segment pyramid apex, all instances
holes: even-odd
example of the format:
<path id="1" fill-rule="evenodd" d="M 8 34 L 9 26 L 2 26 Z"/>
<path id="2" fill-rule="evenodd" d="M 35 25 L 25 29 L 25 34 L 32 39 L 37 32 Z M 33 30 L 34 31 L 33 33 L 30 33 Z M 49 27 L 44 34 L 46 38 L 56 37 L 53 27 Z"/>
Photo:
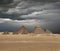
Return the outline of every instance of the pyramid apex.
<path id="1" fill-rule="evenodd" d="M 28 34 L 29 33 L 27 29 L 26 29 L 24 25 L 17 31 L 20 32 L 22 34 Z"/>
<path id="2" fill-rule="evenodd" d="M 40 28 L 40 23 L 38 22 L 36 22 L 36 27 L 39 28 Z"/>

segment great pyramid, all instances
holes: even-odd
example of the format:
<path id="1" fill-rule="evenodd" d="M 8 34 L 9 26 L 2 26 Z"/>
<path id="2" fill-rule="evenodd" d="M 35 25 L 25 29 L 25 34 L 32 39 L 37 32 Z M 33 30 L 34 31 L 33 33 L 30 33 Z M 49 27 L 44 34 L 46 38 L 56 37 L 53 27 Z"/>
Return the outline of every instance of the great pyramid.
<path id="1" fill-rule="evenodd" d="M 25 27 L 23 26 L 20 28 L 19 29 L 15 34 L 20 34 L 18 33 L 23 34 L 28 34 L 29 33 Z"/>
<path id="2" fill-rule="evenodd" d="M 47 33 L 41 28 L 40 27 L 39 23 L 37 23 L 36 26 L 32 32 L 32 33 L 37 34 L 42 34 Z"/>

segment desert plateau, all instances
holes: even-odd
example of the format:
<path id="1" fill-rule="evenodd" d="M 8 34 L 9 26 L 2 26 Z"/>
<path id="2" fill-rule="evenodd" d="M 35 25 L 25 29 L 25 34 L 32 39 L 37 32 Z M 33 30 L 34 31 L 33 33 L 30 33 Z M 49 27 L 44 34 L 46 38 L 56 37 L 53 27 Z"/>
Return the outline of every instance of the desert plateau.
<path id="1" fill-rule="evenodd" d="M 0 51 L 60 51 L 60 35 L 58 34 L 43 34 L 45 35 L 41 34 L 36 34 L 38 35 L 34 34 L 36 35 L 32 34 L 31 35 L 29 34 L 27 35 L 0 35 Z"/>

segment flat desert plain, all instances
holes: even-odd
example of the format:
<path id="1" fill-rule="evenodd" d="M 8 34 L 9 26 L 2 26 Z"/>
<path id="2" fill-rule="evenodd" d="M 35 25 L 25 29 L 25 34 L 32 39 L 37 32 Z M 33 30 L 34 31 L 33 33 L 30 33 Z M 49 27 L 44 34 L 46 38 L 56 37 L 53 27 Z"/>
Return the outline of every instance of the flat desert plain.
<path id="1" fill-rule="evenodd" d="M 29 34 L 25 35 L 0 35 L 0 51 L 60 51 L 60 35 L 58 34 L 36 34 L 38 35 L 34 34 L 31 35 Z"/>

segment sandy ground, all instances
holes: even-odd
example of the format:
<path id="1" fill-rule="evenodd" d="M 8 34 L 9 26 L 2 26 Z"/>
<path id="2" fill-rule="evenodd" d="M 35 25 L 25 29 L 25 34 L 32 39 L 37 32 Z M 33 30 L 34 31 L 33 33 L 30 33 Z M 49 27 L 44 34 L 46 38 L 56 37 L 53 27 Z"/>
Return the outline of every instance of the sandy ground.
<path id="1" fill-rule="evenodd" d="M 52 35 L 48 35 L 44 34 L 46 35 L 39 34 L 37 35 L 0 35 L 0 51 L 60 51 L 60 35 L 55 35 L 57 34 L 54 35 L 50 34 Z"/>

